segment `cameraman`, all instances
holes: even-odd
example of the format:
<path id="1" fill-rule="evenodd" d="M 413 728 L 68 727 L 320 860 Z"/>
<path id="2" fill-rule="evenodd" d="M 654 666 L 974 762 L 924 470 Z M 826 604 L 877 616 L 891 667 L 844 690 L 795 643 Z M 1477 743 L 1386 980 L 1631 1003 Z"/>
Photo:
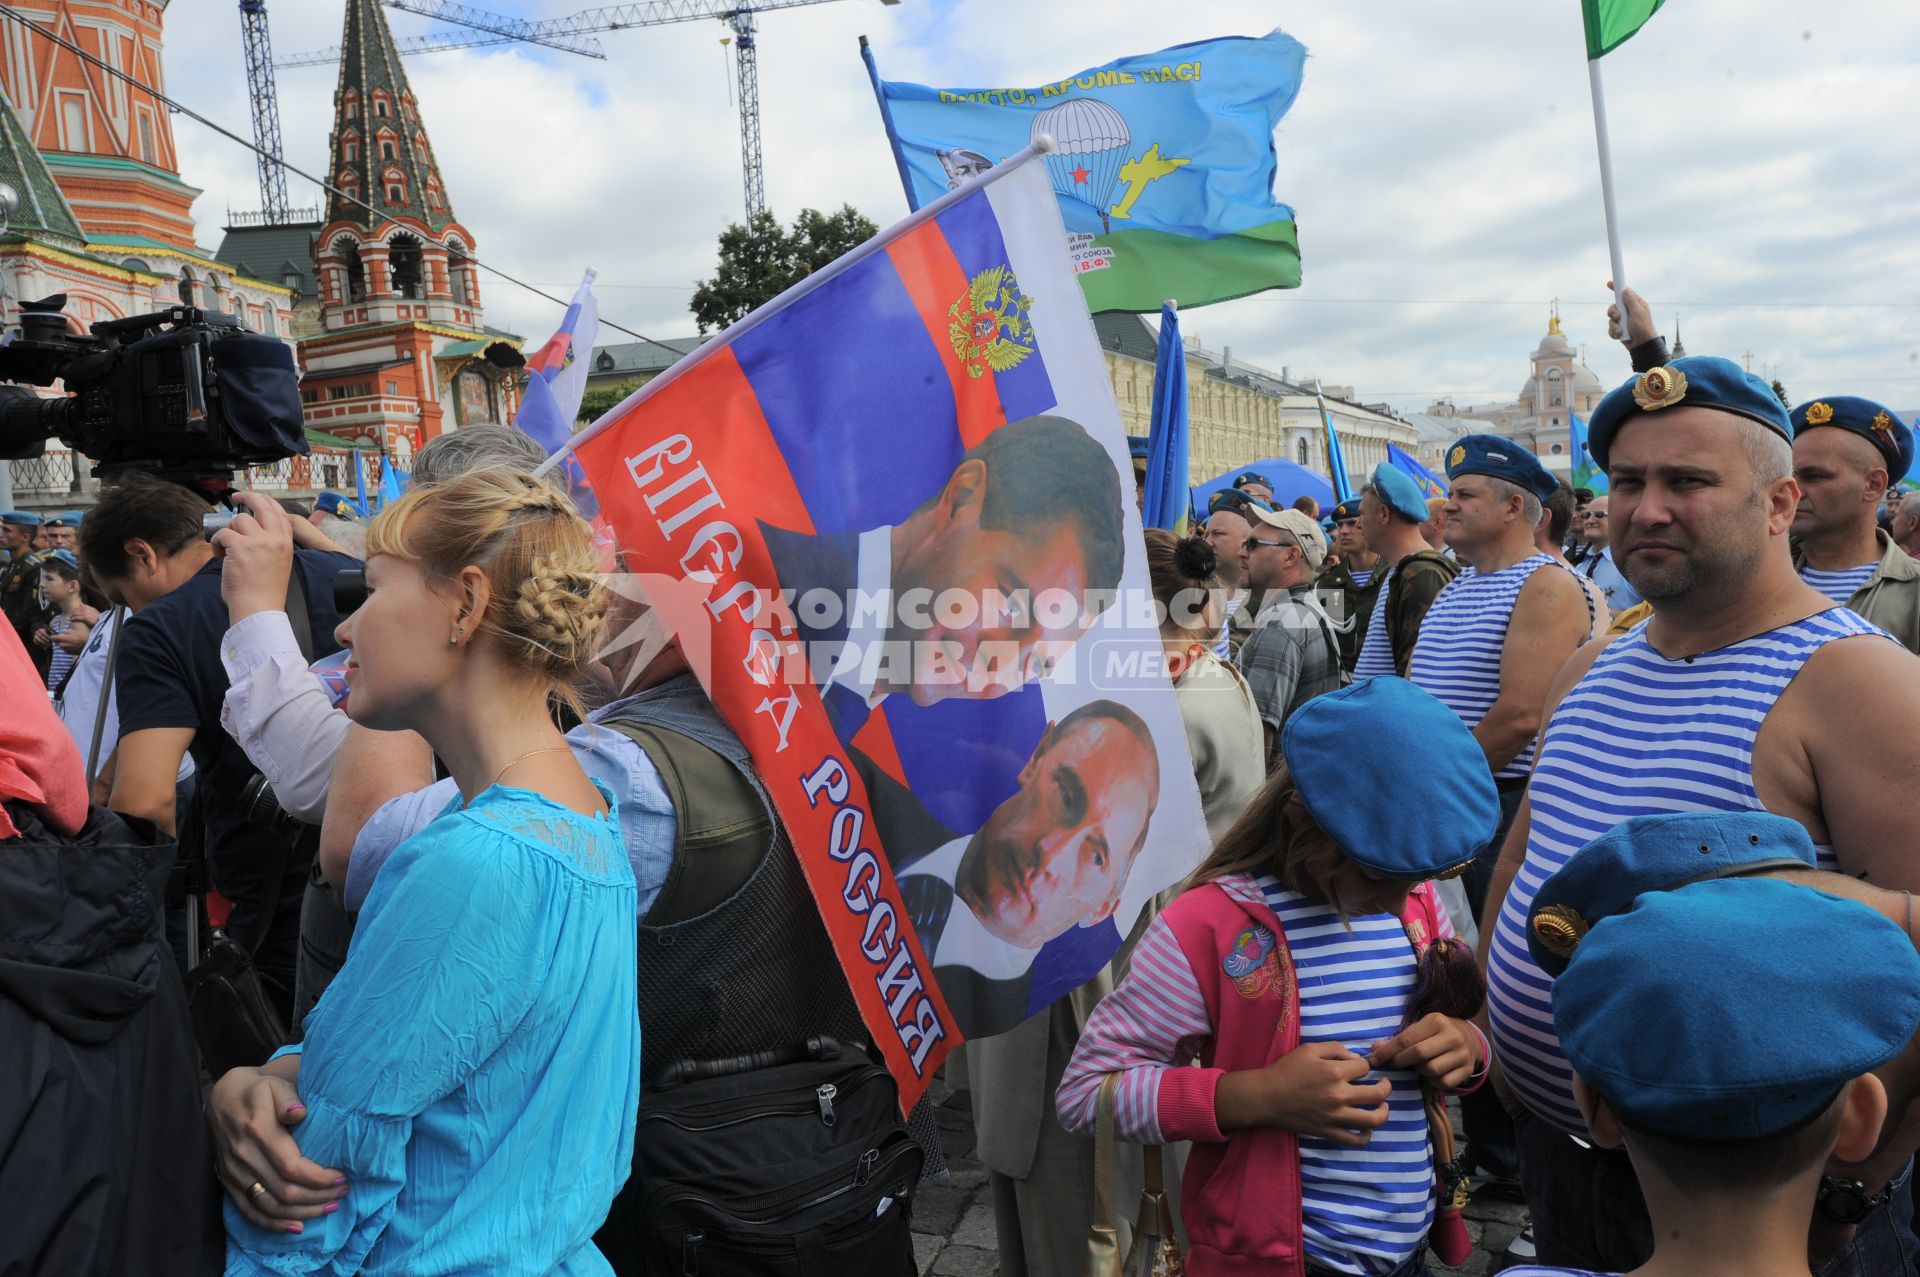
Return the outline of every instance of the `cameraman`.
<path id="1" fill-rule="evenodd" d="M 108 595 L 130 608 L 114 677 L 120 729 L 110 807 L 152 820 L 171 832 L 176 829 L 175 778 L 182 756 L 191 752 L 200 780 L 198 805 L 213 884 L 232 905 L 226 929 L 235 941 L 256 949 L 255 962 L 274 990 L 280 1014 L 290 1019 L 300 909 L 312 853 L 284 835 L 247 823 L 238 803 L 255 769 L 220 725 L 221 704 L 229 683 L 221 661 L 221 642 L 230 622 L 221 590 L 221 565 L 201 531 L 207 502 L 183 487 L 131 472 L 107 487 L 81 529 L 81 546 L 95 578 Z M 342 570 L 358 570 L 358 561 L 337 552 L 302 548 L 293 555 L 305 601 L 311 650 L 318 657 L 338 650 L 332 580 Z M 263 918 L 260 898 L 278 872 L 281 884 Z"/>

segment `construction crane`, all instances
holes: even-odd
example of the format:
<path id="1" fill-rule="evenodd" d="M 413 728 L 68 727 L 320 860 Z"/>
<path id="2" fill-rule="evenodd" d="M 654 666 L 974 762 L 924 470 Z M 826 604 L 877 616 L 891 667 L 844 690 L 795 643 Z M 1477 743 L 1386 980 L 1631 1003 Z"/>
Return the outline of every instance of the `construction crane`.
<path id="1" fill-rule="evenodd" d="M 239 0 L 250 98 L 253 104 L 253 131 L 264 218 L 270 224 L 282 224 L 288 219 L 288 196 L 282 160 L 282 144 L 265 0 Z"/>
<path id="2" fill-rule="evenodd" d="M 524 34 L 452 17 L 445 19 L 472 28 L 467 32 L 434 34 L 395 42 L 403 55 L 518 42 L 536 42 L 560 48 L 559 40 L 588 37 L 594 33 L 714 19 L 729 25 L 735 55 L 745 207 L 748 222 L 765 209 L 764 178 L 758 99 L 756 14 L 829 2 L 833 0 L 649 0 L 585 10 L 568 17 L 530 21 L 508 20 L 526 29 Z M 338 64 L 339 48 L 286 58 L 277 64 L 281 69 Z M 441 10 L 464 10 L 466 6 L 434 3 L 424 0 L 383 0 L 391 7 L 441 17 Z M 882 5 L 897 5 L 901 0 L 881 0 Z"/>

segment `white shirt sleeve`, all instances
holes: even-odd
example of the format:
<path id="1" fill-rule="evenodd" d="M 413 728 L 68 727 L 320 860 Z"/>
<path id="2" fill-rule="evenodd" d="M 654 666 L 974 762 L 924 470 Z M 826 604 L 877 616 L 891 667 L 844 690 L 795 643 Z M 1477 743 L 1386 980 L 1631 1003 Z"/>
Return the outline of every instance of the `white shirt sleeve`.
<path id="1" fill-rule="evenodd" d="M 300 820 L 318 824 L 324 811 L 333 764 L 351 725 L 346 713 L 338 710 L 301 653 L 285 611 L 259 612 L 229 629 L 221 641 L 221 661 L 231 684 L 222 702 L 221 724 L 272 786 L 283 809 Z"/>

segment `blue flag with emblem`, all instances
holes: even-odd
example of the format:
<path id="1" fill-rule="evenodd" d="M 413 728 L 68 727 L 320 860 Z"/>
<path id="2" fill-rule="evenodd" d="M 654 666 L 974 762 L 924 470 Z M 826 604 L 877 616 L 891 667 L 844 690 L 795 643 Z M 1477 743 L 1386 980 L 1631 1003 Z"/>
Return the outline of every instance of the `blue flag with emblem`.
<path id="1" fill-rule="evenodd" d="M 1189 483 L 1189 405 L 1183 342 L 1180 335 L 1176 305 L 1170 300 L 1163 305 L 1157 350 L 1142 521 L 1145 525 L 1184 534 L 1191 518 Z"/>
<path id="2" fill-rule="evenodd" d="M 1570 443 L 1573 455 L 1570 483 L 1576 487 L 1586 487 L 1596 494 L 1608 493 L 1609 488 L 1606 474 L 1595 464 L 1589 447 L 1586 424 L 1574 413 L 1569 412 Z"/>
<path id="3" fill-rule="evenodd" d="M 1388 461 L 1395 468 L 1406 474 L 1415 481 L 1424 496 L 1433 497 L 1443 497 L 1447 495 L 1448 485 L 1445 479 L 1428 468 L 1414 457 L 1390 442 L 1387 447 Z"/>
<path id="4" fill-rule="evenodd" d="M 1257 38 L 1229 36 L 1119 59 L 1057 81 L 1029 86 L 949 89 L 882 80 L 863 39 L 862 49 L 910 207 L 918 209 L 1046 135 L 1058 145 L 1044 163 L 1066 225 L 1076 274 L 1092 311 L 1151 312 L 1169 298 L 1189 307 L 1301 284 L 1300 258 L 1293 209 L 1274 199 L 1274 128 L 1300 92 L 1306 49 L 1279 30 Z"/>

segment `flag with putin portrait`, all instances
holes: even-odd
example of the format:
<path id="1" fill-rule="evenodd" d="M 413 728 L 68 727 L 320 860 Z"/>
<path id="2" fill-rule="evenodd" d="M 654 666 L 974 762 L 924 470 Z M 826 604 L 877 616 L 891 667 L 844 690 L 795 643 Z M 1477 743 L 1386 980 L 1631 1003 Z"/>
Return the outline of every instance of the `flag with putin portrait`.
<path id="1" fill-rule="evenodd" d="M 858 1005 L 911 1107 L 946 1054 L 964 1038 L 1005 1031 L 1100 971 L 1156 895 L 1192 870 L 1207 847 L 1201 808 L 1150 593 L 1126 439 L 1044 165 L 1037 151 L 975 179 L 830 265 L 713 339 L 574 438 L 571 447 L 620 543 L 625 571 L 668 631 L 752 757 L 790 835 Z"/>

